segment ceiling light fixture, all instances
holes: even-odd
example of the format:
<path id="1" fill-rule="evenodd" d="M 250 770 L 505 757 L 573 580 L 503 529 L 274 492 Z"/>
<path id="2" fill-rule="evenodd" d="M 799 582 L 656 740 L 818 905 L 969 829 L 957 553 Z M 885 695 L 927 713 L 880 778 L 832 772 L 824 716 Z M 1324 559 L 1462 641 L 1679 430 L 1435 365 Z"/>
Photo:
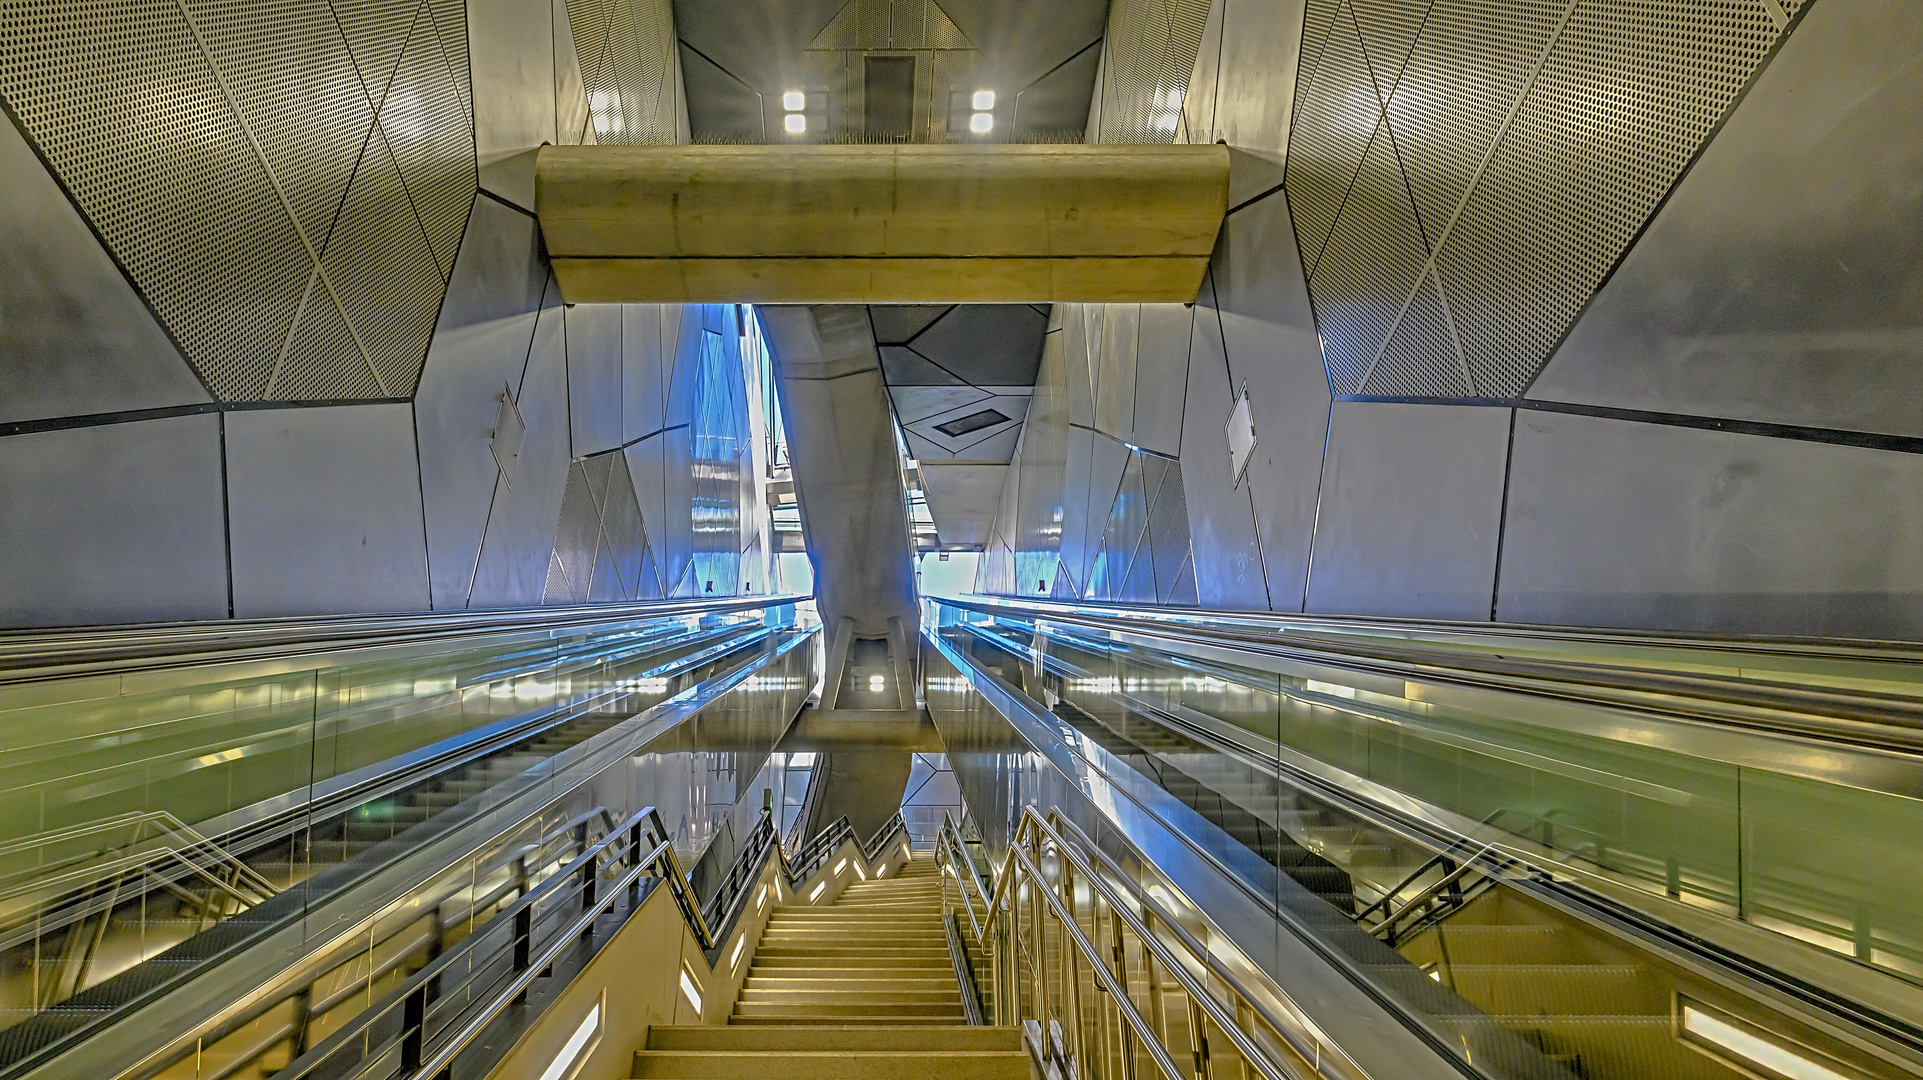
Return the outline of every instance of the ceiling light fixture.
<path id="1" fill-rule="evenodd" d="M 805 110 L 806 100 L 804 92 L 797 90 L 785 91 L 782 97 L 783 108 L 789 112 L 800 112 Z"/>
<path id="2" fill-rule="evenodd" d="M 969 130 L 976 134 L 986 134 L 992 130 L 994 121 L 993 114 L 986 112 L 976 112 L 971 117 L 969 123 Z"/>
<path id="3" fill-rule="evenodd" d="M 806 129 L 806 116 L 801 113 L 788 113 L 784 119 L 784 128 L 786 132 L 793 134 L 803 133 Z"/>
<path id="4" fill-rule="evenodd" d="M 996 100 L 996 94 L 994 90 L 976 90 L 972 96 L 972 108 L 977 111 L 990 111 L 994 109 Z"/>

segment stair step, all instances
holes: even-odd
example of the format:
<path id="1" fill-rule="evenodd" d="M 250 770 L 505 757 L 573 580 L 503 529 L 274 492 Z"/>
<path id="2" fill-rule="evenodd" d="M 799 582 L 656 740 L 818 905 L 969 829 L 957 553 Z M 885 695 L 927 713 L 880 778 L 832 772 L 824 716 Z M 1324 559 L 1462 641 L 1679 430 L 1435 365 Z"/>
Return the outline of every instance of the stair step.
<path id="1" fill-rule="evenodd" d="M 648 1031 L 648 1050 L 804 1051 L 829 1050 L 1019 1051 L 1023 1049 L 1020 1030 L 1014 1027 L 944 1026 L 918 1031 L 913 1028 L 892 1024 L 884 1026 L 857 1026 L 853 1025 L 763 1026 L 745 1029 L 706 1025 L 653 1027 Z"/>
<path id="2" fill-rule="evenodd" d="M 965 1018 L 959 1001 L 952 1005 L 925 1003 L 890 1006 L 869 1002 L 760 1002 L 737 1003 L 734 1018 L 765 1017 L 787 1018 L 789 1022 L 809 1018 L 833 1019 L 837 1022 L 850 1022 L 841 1018 L 884 1016 L 924 1022 L 945 1018 Z M 872 1023 L 872 1019 L 857 1022 Z"/>
<path id="3" fill-rule="evenodd" d="M 633 1077 L 648 1080 L 872 1080 L 917 1076 L 953 1078 L 960 1080 L 1026 1080 L 1029 1068 L 1028 1054 L 1021 1051 L 927 1051 L 905 1050 L 859 1051 L 838 1050 L 800 1051 L 642 1050 L 635 1053 Z"/>
<path id="4" fill-rule="evenodd" d="M 939 1005 L 952 1001 L 960 1004 L 960 987 L 952 984 L 948 987 L 924 989 L 883 988 L 871 990 L 822 988 L 814 989 L 779 989 L 747 988 L 742 991 L 742 1003 L 770 1003 L 781 1002 L 797 1004 L 828 1003 L 924 1004 Z"/>

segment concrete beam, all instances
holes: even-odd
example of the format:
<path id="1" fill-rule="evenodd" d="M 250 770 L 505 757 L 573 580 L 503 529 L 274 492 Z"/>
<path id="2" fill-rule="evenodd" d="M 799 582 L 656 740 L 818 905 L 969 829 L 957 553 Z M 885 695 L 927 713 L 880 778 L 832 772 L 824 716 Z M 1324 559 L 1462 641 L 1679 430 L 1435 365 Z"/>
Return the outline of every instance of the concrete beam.
<path id="1" fill-rule="evenodd" d="M 537 159 L 537 210 L 554 269 L 567 302 L 903 303 L 908 302 L 1193 302 L 1228 205 L 1228 151 L 1223 146 L 937 145 L 805 145 L 797 146 L 548 146 Z"/>

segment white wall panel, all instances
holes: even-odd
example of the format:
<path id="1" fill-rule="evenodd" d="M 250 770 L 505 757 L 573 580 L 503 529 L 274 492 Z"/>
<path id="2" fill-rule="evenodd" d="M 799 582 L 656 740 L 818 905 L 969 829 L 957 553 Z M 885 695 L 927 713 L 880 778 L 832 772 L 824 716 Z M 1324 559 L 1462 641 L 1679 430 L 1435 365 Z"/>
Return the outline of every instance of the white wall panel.
<path id="1" fill-rule="evenodd" d="M 1321 613 L 1483 620 L 1490 617 L 1499 536 L 1510 409 L 1338 401 L 1333 408 L 1306 610 Z"/>
<path id="2" fill-rule="evenodd" d="M 485 197 L 476 198 L 415 401 L 433 604 L 439 610 L 466 606 L 500 474 L 489 444 L 505 389 L 521 387 L 547 276 L 534 220 Z"/>
<path id="3" fill-rule="evenodd" d="M 1923 638 L 1923 455 L 1523 410 L 1517 414 L 1497 613 L 1500 620 L 1734 632 Z"/>
<path id="4" fill-rule="evenodd" d="M 393 404 L 243 411 L 226 415 L 228 505 L 234 612 L 239 618 L 425 610 L 429 605 L 427 554 L 411 405 Z"/>
<path id="5" fill-rule="evenodd" d="M 1329 404 L 1328 386 L 1284 195 L 1278 192 L 1228 216 L 1210 274 L 1227 360 L 1231 396 L 1248 389 L 1259 440 L 1245 482 L 1250 486 L 1271 604 L 1275 610 L 1300 610 L 1307 571 Z M 1198 301 L 1196 320 L 1200 333 L 1213 326 L 1215 313 Z M 1224 405 L 1218 419 L 1193 418 L 1189 421 L 1220 432 L 1229 412 Z"/>
<path id="6" fill-rule="evenodd" d="M 228 611 L 219 429 L 220 416 L 207 414 L 0 437 L 0 571 L 0 627 L 25 627 L 224 618 Z"/>
<path id="7" fill-rule="evenodd" d="M 540 144 L 557 142 L 552 0 L 467 0 L 467 12 L 476 140 L 481 187 L 530 211 L 534 210 L 533 155 Z"/>
<path id="8" fill-rule="evenodd" d="M 623 441 L 624 374 L 622 305 L 611 304 L 582 304 L 565 307 L 565 318 L 569 406 L 573 456 L 583 457 L 617 448 Z"/>
<path id="9" fill-rule="evenodd" d="M 1923 7 L 1898 0 L 1813 5 L 1592 302 L 1527 395 L 1539 399 L 1923 437 L 1923 363 L 1923 197 L 1917 184 L 1923 168 Z"/>
<path id="10" fill-rule="evenodd" d="M 1145 304 L 1141 306 L 1141 318 L 1137 352 L 1133 434 L 1132 444 L 1172 456 L 1180 449 L 1193 319 L 1193 305 L 1169 304 Z"/>
<path id="11" fill-rule="evenodd" d="M 1214 308 L 1198 303 L 1192 328 L 1180 453 L 1180 465 L 1188 514 L 1198 600 L 1203 607 L 1261 610 L 1271 606 L 1256 528 L 1249 482 L 1234 485 L 1224 428 L 1236 392 L 1230 382 L 1217 315 Z M 1284 609 L 1300 604 L 1299 587 Z"/>
<path id="12" fill-rule="evenodd" d="M 649 304 L 623 304 L 622 308 L 623 410 L 623 443 L 631 442 L 660 430 L 663 425 L 663 391 L 662 387 L 663 321 L 668 313 L 678 313 L 679 307 Z"/>
<path id="13" fill-rule="evenodd" d="M 550 279 L 550 291 L 541 308 L 517 401 L 527 430 L 511 486 L 503 479 L 496 490 L 468 604 L 476 608 L 538 604 L 542 600 L 569 464 L 569 444 L 566 367 L 562 309 Z"/>
<path id="14" fill-rule="evenodd" d="M 12 124 L 0 124 L 0 188 L 6 192 L 6 206 L 0 210 L 0 423 L 182 405 L 209 401 L 209 397 L 171 341 Z"/>

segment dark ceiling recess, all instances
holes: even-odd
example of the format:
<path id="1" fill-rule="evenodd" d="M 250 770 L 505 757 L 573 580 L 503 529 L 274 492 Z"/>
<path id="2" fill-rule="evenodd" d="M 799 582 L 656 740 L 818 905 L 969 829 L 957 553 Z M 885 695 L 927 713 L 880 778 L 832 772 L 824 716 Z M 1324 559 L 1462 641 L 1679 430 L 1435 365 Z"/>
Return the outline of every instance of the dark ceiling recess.
<path id="1" fill-rule="evenodd" d="M 913 129 L 915 68 L 915 56 L 869 55 L 865 57 L 864 100 L 864 133 L 869 141 L 909 141 Z"/>
<path id="2" fill-rule="evenodd" d="M 938 425 L 935 429 L 952 438 L 1009 422 L 1011 418 L 994 409 L 986 409 Z"/>

